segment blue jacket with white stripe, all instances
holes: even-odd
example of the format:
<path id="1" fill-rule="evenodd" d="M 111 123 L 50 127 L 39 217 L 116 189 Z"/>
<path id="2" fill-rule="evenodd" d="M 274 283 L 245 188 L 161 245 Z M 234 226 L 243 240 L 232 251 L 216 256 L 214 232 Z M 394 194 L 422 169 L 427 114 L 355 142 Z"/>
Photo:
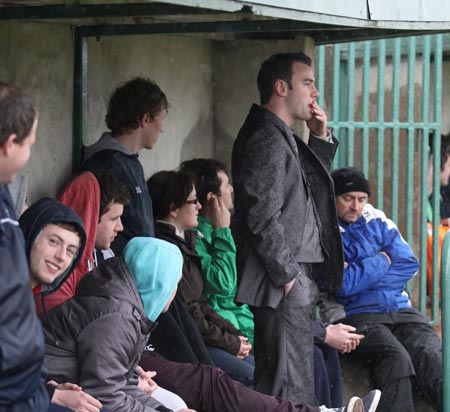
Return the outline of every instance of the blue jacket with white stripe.
<path id="1" fill-rule="evenodd" d="M 415 275 L 419 267 L 418 262 L 411 248 L 403 238 L 394 222 L 386 217 L 382 211 L 374 208 L 371 204 L 366 204 L 361 217 L 354 224 L 348 224 L 339 219 L 340 227 L 344 250 L 345 261 L 348 265 L 345 270 L 343 285 L 336 295 L 336 300 L 344 306 L 346 316 L 364 312 L 375 313 L 383 313 L 397 311 L 412 306 L 406 290 L 406 282 Z M 385 251 L 393 261 L 390 265 L 386 256 L 380 252 Z"/>
<path id="2" fill-rule="evenodd" d="M 0 410 L 15 410 L 23 412 L 43 412 L 48 410 L 48 397 L 44 384 L 43 362 L 44 358 L 44 341 L 41 325 L 36 315 L 34 302 L 30 285 L 28 268 L 23 235 L 15 216 L 9 191 L 6 185 L 0 185 L 0 341 Z"/>

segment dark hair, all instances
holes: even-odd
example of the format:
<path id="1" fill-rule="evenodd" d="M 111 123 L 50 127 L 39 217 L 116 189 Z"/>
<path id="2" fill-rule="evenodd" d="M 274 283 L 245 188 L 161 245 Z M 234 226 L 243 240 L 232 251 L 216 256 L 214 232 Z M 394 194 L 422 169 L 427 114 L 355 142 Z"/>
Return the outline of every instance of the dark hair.
<path id="1" fill-rule="evenodd" d="M 109 101 L 107 113 L 105 119 L 107 125 L 114 137 L 138 129 L 144 115 L 149 114 L 152 120 L 163 110 L 168 110 L 169 105 L 166 96 L 155 82 L 149 79 L 143 78 L 136 78 L 119 86 L 112 94 Z"/>
<path id="2" fill-rule="evenodd" d="M 149 190 L 152 200 L 154 219 L 164 219 L 173 210 L 180 207 L 184 204 L 194 187 L 194 181 L 190 175 L 183 171 L 160 171 L 151 176 L 147 182 L 147 186 Z"/>
<path id="3" fill-rule="evenodd" d="M 0 145 L 2 146 L 10 135 L 17 134 L 14 142 L 20 144 L 29 135 L 36 117 L 36 111 L 29 96 L 24 93 L 21 89 L 0 80 Z"/>
<path id="4" fill-rule="evenodd" d="M 286 81 L 290 89 L 292 88 L 292 67 L 294 62 L 302 63 L 311 66 L 312 62 L 311 58 L 301 51 L 297 53 L 282 53 L 273 55 L 262 63 L 257 79 L 257 84 L 260 95 L 260 103 L 263 105 L 268 103 L 273 93 L 273 89 L 276 81 L 280 79 Z"/>
<path id="5" fill-rule="evenodd" d="M 53 222 L 49 223 L 67 230 L 78 235 L 78 236 L 81 240 L 82 235 L 80 227 L 77 224 L 69 222 L 62 221 L 60 222 Z"/>
<path id="6" fill-rule="evenodd" d="M 440 170 L 442 171 L 444 168 L 445 164 L 450 156 L 450 134 L 446 135 L 440 135 L 441 140 L 440 161 Z M 434 141 L 435 136 L 433 132 L 432 131 L 429 135 L 429 141 L 430 153 L 429 151 L 430 157 L 433 153 Z"/>
<path id="7" fill-rule="evenodd" d="M 116 203 L 126 206 L 129 202 L 131 197 L 128 188 L 122 181 L 112 174 L 108 172 L 102 171 L 104 172 L 93 172 L 98 182 L 100 190 L 100 204 L 99 221 L 104 214 L 108 212 L 112 204 Z"/>
<path id="8" fill-rule="evenodd" d="M 198 158 L 185 161 L 180 165 L 180 170 L 181 170 L 189 174 L 193 177 L 198 198 L 201 204 L 205 204 L 207 195 L 210 191 L 211 192 L 217 195 L 221 195 L 220 190 L 221 180 L 218 174 L 221 171 L 228 175 L 227 167 L 224 163 L 214 159 L 209 159 Z"/>

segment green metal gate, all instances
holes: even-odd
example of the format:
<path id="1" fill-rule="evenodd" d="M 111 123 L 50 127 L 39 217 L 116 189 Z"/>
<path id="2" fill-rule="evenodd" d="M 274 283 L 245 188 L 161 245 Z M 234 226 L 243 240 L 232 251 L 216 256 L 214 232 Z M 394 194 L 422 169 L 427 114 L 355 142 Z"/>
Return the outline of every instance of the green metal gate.
<path id="1" fill-rule="evenodd" d="M 409 287 L 413 300 L 420 310 L 428 315 L 435 326 L 440 324 L 440 302 L 442 298 L 442 333 L 443 343 L 444 411 L 450 411 L 450 335 L 450 274 L 450 233 L 444 239 L 442 266 L 442 290 L 440 295 L 438 267 L 438 247 L 440 146 L 440 138 L 433 138 L 432 153 L 433 180 L 432 184 L 433 228 L 432 292 L 427 298 L 427 221 L 429 146 L 429 134 L 441 135 L 441 108 L 443 45 L 443 34 L 390 39 L 318 46 L 316 57 L 316 68 L 318 89 L 321 93 L 319 103 L 329 114 L 329 126 L 340 141 L 340 145 L 334 167 L 355 166 L 361 169 L 369 179 L 374 190 L 370 200 L 376 207 L 385 210 L 386 214 L 396 222 L 406 239 L 412 246 L 421 263 L 418 279 Z"/>
<path id="2" fill-rule="evenodd" d="M 440 137 L 441 131 L 442 34 L 425 36 L 377 40 L 317 47 L 317 81 L 320 94 L 319 102 L 331 115 L 328 124 L 340 141 L 335 167 L 353 165 L 360 168 L 369 178 L 374 189 L 370 201 L 396 222 L 406 239 L 413 247 L 421 263 L 419 287 L 419 293 L 413 290 L 420 309 L 425 313 L 427 308 L 426 273 L 427 217 L 428 185 L 427 180 L 430 131 Z M 433 197 L 434 221 L 439 223 L 439 185 L 440 139 L 433 139 L 433 158 L 434 174 Z M 437 253 L 433 253 L 433 292 L 429 314 L 434 325 L 439 323 L 439 283 Z M 437 225 L 434 225 L 435 251 L 438 247 Z"/>

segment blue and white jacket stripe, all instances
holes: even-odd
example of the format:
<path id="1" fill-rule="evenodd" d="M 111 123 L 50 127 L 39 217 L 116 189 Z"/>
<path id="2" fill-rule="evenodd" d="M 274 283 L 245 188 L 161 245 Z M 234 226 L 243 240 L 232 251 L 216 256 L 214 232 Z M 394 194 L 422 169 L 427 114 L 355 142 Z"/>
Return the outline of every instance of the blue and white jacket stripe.
<path id="1" fill-rule="evenodd" d="M 348 265 L 345 271 L 343 283 L 341 288 L 336 295 L 337 301 L 343 305 L 347 316 L 363 312 L 378 313 L 392 312 L 411 307 L 411 303 L 406 290 L 406 282 L 414 277 L 419 267 L 419 264 L 411 248 L 403 238 L 394 222 L 386 217 L 382 211 L 374 208 L 371 204 L 366 204 L 362 215 L 358 221 L 352 224 L 339 221 L 344 250 L 345 261 Z M 392 259 L 391 265 L 386 256 L 379 252 L 385 251 Z"/>

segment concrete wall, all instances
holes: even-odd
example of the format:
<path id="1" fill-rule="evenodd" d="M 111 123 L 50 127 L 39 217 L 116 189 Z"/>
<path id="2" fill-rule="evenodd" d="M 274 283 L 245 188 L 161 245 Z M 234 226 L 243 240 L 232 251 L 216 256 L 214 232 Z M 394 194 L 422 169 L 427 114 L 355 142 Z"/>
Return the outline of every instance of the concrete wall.
<path id="1" fill-rule="evenodd" d="M 170 104 L 169 113 L 165 123 L 165 128 L 154 149 L 141 151 L 140 156 L 147 177 L 158 170 L 175 168 L 184 160 L 197 156 L 213 157 L 213 115 L 211 55 L 211 42 L 197 38 L 162 36 L 130 36 L 103 38 L 99 41 L 89 40 L 89 74 L 88 78 L 89 98 L 89 125 L 86 144 L 94 143 L 105 129 L 104 118 L 109 97 L 115 85 L 137 76 L 149 77 L 157 82 L 167 96 Z"/>
<path id="2" fill-rule="evenodd" d="M 255 41 L 215 42 L 192 36 L 148 36 L 109 37 L 89 40 L 88 105 L 88 126 L 84 144 L 93 144 L 105 129 L 104 118 L 109 97 L 115 86 L 136 76 L 148 77 L 156 81 L 167 95 L 171 105 L 163 133 L 154 149 L 141 151 L 140 157 L 147 177 L 159 170 L 176 168 L 181 161 L 194 157 L 216 157 L 229 164 L 232 143 L 252 103 L 259 101 L 256 86 L 256 77 L 261 61 L 276 52 L 304 49 L 308 54 L 313 55 L 313 42 L 304 38 L 287 41 Z M 32 150 L 31 159 L 22 172 L 29 178 L 28 202 L 31 203 L 43 196 L 56 196 L 71 176 L 72 164 L 72 118 L 73 40 L 69 27 L 57 24 L 15 23 L 0 23 L 0 78 L 20 86 L 31 94 L 40 114 L 37 142 Z"/>
<path id="3" fill-rule="evenodd" d="M 35 104 L 39 111 L 39 126 L 37 136 L 37 143 L 32 147 L 30 160 L 21 173 L 28 175 L 29 201 L 33 202 L 43 196 L 53 196 L 71 172 L 72 129 L 72 84 L 73 70 L 71 45 L 72 41 L 70 28 L 64 26 L 54 25 L 3 23 L 0 26 L 0 79 L 10 82 L 21 87 L 32 95 Z"/>
<path id="4" fill-rule="evenodd" d="M 175 168 L 181 161 L 194 156 L 213 157 L 212 85 L 211 42 L 197 38 L 161 36 L 133 36 L 120 38 L 116 37 L 89 41 L 89 73 L 88 77 L 89 105 L 88 132 L 85 144 L 94 143 L 105 129 L 104 117 L 109 96 L 115 85 L 136 76 L 144 76 L 154 79 L 166 93 L 171 105 L 164 132 L 155 148 L 150 151 L 142 151 L 141 158 L 147 178 L 157 170 Z M 29 178 L 28 202 L 31 203 L 43 196 L 56 196 L 66 182 L 70 179 L 72 167 L 72 112 L 73 44 L 70 28 L 63 25 L 2 23 L 0 29 L 0 79 L 19 85 L 31 95 L 40 115 L 37 142 L 32 151 L 30 160 L 22 172 Z"/>

